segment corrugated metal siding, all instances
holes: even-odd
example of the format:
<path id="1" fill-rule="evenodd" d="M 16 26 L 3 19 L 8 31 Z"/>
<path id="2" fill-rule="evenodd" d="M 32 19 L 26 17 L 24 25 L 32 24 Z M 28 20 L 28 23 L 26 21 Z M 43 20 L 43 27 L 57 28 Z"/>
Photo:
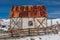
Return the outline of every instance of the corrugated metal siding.
<path id="1" fill-rule="evenodd" d="M 17 17 L 47 17 L 46 7 L 44 6 L 13 6 L 10 13 L 10 18 Z"/>

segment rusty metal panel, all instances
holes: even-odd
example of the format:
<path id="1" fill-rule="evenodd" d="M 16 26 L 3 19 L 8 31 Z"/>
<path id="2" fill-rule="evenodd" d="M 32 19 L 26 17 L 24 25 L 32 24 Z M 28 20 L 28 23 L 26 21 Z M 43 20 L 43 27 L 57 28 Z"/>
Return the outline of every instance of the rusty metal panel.
<path id="1" fill-rule="evenodd" d="M 10 18 L 14 17 L 13 16 L 13 11 L 11 11 L 10 14 Z"/>
<path id="2" fill-rule="evenodd" d="M 23 12 L 24 10 L 24 6 L 21 6 L 20 8 L 21 10 L 19 11 Z"/>
<path id="3" fill-rule="evenodd" d="M 28 12 L 31 12 L 33 7 L 34 6 L 28 6 Z"/>
<path id="4" fill-rule="evenodd" d="M 12 17 L 19 17 L 19 12 L 16 11 L 12 13 L 14 13 L 14 16 Z"/>
<path id="5" fill-rule="evenodd" d="M 24 6 L 24 11 L 28 11 L 28 6 Z"/>
<path id="6" fill-rule="evenodd" d="M 13 6 L 10 13 L 10 18 L 17 17 L 34 17 L 32 18 L 37 17 L 47 17 L 46 7 L 44 5 L 42 6 Z"/>
<path id="7" fill-rule="evenodd" d="M 11 10 L 12 11 L 16 11 L 16 6 L 13 6 Z"/>
<path id="8" fill-rule="evenodd" d="M 27 11 L 23 11 L 23 13 L 22 11 L 20 16 L 23 17 L 28 17 L 28 15 Z"/>

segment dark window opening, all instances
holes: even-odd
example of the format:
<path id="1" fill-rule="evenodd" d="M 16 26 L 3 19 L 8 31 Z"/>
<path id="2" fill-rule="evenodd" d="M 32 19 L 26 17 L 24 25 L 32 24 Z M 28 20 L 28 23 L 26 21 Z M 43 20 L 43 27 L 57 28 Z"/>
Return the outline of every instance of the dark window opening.
<path id="1" fill-rule="evenodd" d="M 28 24 L 29 26 L 33 26 L 33 22 L 31 21 L 29 21 Z"/>
<path id="2" fill-rule="evenodd" d="M 2 28 L 5 28 L 6 26 L 7 25 L 2 25 Z"/>

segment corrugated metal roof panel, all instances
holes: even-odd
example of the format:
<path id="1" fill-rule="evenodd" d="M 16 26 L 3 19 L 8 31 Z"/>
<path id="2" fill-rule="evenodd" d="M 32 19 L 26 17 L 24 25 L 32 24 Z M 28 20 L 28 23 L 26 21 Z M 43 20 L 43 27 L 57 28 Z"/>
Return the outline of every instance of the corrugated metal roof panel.
<path id="1" fill-rule="evenodd" d="M 10 18 L 17 17 L 47 17 L 47 14 L 45 6 L 13 6 L 10 13 Z"/>

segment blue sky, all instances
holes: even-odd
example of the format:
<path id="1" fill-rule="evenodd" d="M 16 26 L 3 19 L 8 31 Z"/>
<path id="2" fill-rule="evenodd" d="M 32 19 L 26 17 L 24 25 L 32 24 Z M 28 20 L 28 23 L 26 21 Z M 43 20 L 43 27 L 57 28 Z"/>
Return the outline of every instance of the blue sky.
<path id="1" fill-rule="evenodd" d="M 48 18 L 60 18 L 60 0 L 0 0 L 0 18 L 9 18 L 11 7 L 15 5 L 17 6 L 18 5 L 22 6 L 23 5 L 46 5 L 47 12 L 48 14 Z"/>

